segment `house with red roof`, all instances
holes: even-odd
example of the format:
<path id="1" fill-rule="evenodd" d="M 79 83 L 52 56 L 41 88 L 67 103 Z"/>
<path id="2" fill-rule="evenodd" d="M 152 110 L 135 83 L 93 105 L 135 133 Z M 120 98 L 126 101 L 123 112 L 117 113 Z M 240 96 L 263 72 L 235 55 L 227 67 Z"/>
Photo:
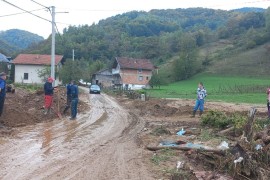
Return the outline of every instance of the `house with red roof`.
<path id="1" fill-rule="evenodd" d="M 112 69 L 112 73 L 114 77 L 118 77 L 116 81 L 114 81 L 114 85 L 119 85 L 126 89 L 139 89 L 143 88 L 147 86 L 154 70 L 156 69 L 155 67 L 149 59 L 138 59 L 122 57 L 116 57 L 114 61 Z"/>
<path id="2" fill-rule="evenodd" d="M 43 79 L 38 76 L 38 72 L 46 68 L 50 68 L 51 66 L 51 55 L 30 54 L 20 54 L 11 62 L 14 64 L 15 68 L 14 82 L 17 83 L 29 83 L 27 84 L 38 83 L 36 84 L 44 83 L 44 79 Z M 62 66 L 63 55 L 62 57 L 62 55 L 55 55 L 55 69 L 56 73 Z M 58 77 L 56 75 L 56 79 L 55 84 L 58 85 L 60 81 Z"/>

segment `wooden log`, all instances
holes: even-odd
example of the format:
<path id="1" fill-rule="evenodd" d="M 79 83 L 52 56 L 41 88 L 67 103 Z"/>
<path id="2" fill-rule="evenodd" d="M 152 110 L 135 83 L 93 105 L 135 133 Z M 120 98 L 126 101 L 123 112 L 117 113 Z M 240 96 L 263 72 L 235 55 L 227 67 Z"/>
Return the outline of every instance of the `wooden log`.
<path id="1" fill-rule="evenodd" d="M 210 152 L 222 155 L 225 155 L 225 151 L 217 149 L 203 148 L 188 147 L 186 146 L 147 146 L 146 148 L 151 151 L 155 151 L 163 149 L 167 149 L 168 147 L 168 149 L 181 150 L 186 151 L 190 150 L 201 151 Z"/>
<path id="2" fill-rule="evenodd" d="M 218 133 L 219 135 L 223 135 L 233 130 L 234 129 L 233 125 L 232 127 L 230 127 L 226 129 L 219 132 Z"/>
<path id="3" fill-rule="evenodd" d="M 248 142 L 251 142 L 253 139 L 254 132 L 253 131 L 254 123 L 255 119 L 255 115 L 257 111 L 258 110 L 254 107 L 251 108 L 253 109 L 251 109 L 249 114 L 248 121 L 246 124 L 244 128 L 244 136 L 246 137 Z"/>

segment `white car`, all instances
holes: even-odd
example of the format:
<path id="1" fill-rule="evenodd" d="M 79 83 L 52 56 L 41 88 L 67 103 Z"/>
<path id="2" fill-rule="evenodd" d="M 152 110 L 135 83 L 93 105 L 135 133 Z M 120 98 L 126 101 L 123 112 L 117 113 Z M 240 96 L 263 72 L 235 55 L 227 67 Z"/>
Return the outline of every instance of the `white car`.
<path id="1" fill-rule="evenodd" d="M 86 82 L 82 80 L 84 79 L 80 79 L 79 82 L 81 85 L 86 86 L 90 86 L 92 84 L 90 82 Z"/>

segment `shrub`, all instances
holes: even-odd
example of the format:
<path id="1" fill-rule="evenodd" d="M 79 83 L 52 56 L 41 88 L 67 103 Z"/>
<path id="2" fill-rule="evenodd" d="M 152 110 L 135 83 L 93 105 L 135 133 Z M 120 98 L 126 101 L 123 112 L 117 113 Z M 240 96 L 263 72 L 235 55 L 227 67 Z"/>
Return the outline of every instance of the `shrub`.
<path id="1" fill-rule="evenodd" d="M 231 124 L 231 119 L 226 116 L 226 114 L 220 111 L 212 110 L 210 110 L 206 115 L 202 117 L 202 123 L 203 125 L 207 125 L 213 127 L 220 128 L 224 128 L 230 124 Z"/>
<path id="2" fill-rule="evenodd" d="M 248 118 L 238 113 L 234 113 L 231 115 L 227 115 L 223 112 L 219 111 L 211 110 L 206 115 L 202 117 L 202 125 L 206 125 L 217 128 L 224 128 L 228 126 L 228 125 L 232 125 L 237 130 L 241 129 L 246 123 Z"/>

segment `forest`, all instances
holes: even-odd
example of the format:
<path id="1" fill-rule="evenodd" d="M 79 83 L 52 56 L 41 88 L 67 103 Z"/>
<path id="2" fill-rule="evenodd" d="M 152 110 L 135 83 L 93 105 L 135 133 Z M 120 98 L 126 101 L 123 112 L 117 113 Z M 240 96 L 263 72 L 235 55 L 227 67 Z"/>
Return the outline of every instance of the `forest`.
<path id="1" fill-rule="evenodd" d="M 270 38 L 270 9 L 266 9 L 246 8 L 230 11 L 199 8 L 189 8 L 187 9 L 178 9 L 152 10 L 148 12 L 140 11 L 133 11 L 121 14 L 99 21 L 99 23 L 90 25 L 70 26 L 56 36 L 56 54 L 62 54 L 67 61 L 72 58 L 72 50 L 75 50 L 75 58 L 79 64 L 78 67 L 84 67 L 82 74 L 84 79 L 88 79 L 92 73 L 106 67 L 110 67 L 113 57 L 119 57 L 146 58 L 150 60 L 161 69 L 166 69 L 166 73 L 160 74 L 158 79 L 166 78 L 166 81 L 172 82 L 186 79 L 199 72 L 203 71 L 210 65 L 219 59 L 252 49 L 269 42 Z M 23 53 L 39 53 L 50 54 L 51 46 L 51 39 L 49 38 L 24 50 Z M 215 55 L 208 53 L 201 55 L 200 50 L 208 47 L 211 43 L 228 41 L 231 46 L 223 51 L 219 51 Z"/>

